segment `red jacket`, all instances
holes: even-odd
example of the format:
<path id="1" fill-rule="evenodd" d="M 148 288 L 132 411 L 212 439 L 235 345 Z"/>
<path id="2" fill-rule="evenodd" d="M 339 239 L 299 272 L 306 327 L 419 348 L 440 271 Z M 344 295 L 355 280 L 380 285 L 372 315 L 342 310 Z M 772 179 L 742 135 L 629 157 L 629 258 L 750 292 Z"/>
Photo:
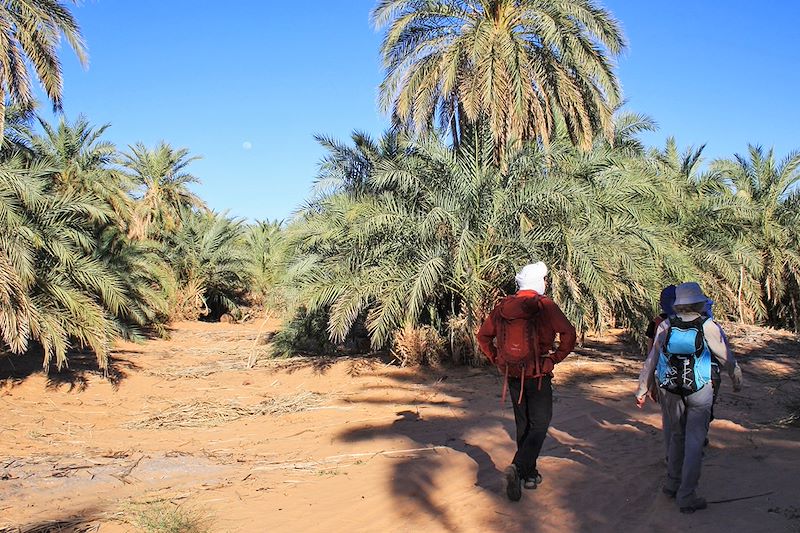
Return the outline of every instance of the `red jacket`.
<path id="1" fill-rule="evenodd" d="M 541 295 L 541 309 L 536 323 L 539 342 L 539 352 L 543 356 L 553 351 L 556 333 L 560 334 L 558 348 L 550 356 L 554 363 L 559 363 L 573 350 L 576 340 L 576 330 L 557 305 L 547 296 Z M 483 323 L 477 334 L 477 339 L 483 353 L 494 363 L 497 351 L 493 341 L 497 334 L 495 316 L 498 312 L 499 306 L 496 306 Z M 534 291 L 530 290 L 518 291 L 517 296 L 530 298 L 538 294 Z M 533 376 L 534 368 L 527 368 L 525 374 L 529 377 Z M 509 375 L 513 375 L 513 368 L 509 370 Z"/>

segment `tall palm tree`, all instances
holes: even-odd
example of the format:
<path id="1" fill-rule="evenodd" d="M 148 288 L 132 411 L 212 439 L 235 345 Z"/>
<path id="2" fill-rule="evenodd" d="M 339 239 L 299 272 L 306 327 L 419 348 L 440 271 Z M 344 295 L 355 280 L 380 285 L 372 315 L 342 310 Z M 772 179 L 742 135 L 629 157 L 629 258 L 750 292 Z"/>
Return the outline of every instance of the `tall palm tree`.
<path id="1" fill-rule="evenodd" d="M 118 154 L 114 144 L 103 139 L 103 135 L 111 125 L 107 124 L 97 127 L 92 126 L 85 117 L 79 116 L 74 122 L 70 123 L 62 119 L 56 127 L 39 118 L 43 134 L 30 136 L 31 149 L 40 157 L 48 158 L 59 170 L 53 175 L 54 185 L 61 193 L 91 194 L 110 207 L 115 213 L 115 222 L 123 231 L 127 231 L 132 214 L 133 203 L 129 193 L 132 185 L 125 175 L 113 166 Z"/>
<path id="2" fill-rule="evenodd" d="M 441 129 L 449 128 L 456 144 L 468 126 L 484 119 L 488 123 L 495 144 L 502 153 L 509 142 L 536 139 L 548 144 L 557 122 L 563 120 L 572 142 L 588 150 L 597 132 L 603 132 L 610 140 L 613 130 L 612 114 L 620 98 L 620 88 L 613 70 L 612 57 L 624 51 L 625 41 L 618 23 L 611 14 L 590 0 L 555 1 L 551 0 L 379 0 L 372 14 L 373 23 L 380 28 L 388 27 L 381 50 L 387 74 L 380 87 L 380 102 L 384 111 L 390 111 L 394 123 L 419 132 L 431 130 L 439 119 Z"/>
<path id="3" fill-rule="evenodd" d="M 151 150 L 141 143 L 130 146 L 130 153 L 123 153 L 121 163 L 129 177 L 138 188 L 138 199 L 134 215 L 134 224 L 130 231 L 131 235 L 140 238 L 146 238 L 152 235 L 154 223 L 158 225 L 157 229 L 169 232 L 175 230 L 180 222 L 181 209 L 187 207 L 204 207 L 204 202 L 188 188 L 188 184 L 200 182 L 197 178 L 185 170 L 188 165 L 200 156 L 190 156 L 187 148 L 175 149 L 163 141 Z"/>
<path id="4" fill-rule="evenodd" d="M 36 76 L 42 84 L 56 111 L 62 108 L 62 75 L 58 52 L 59 43 L 63 35 L 84 67 L 88 62 L 86 48 L 78 25 L 68 8 L 63 3 L 56 0 L 6 0 L 0 3 L 0 88 L 0 139 L 4 133 L 6 98 L 24 109 L 31 109 L 33 102 L 28 64 L 32 66 Z"/>
<path id="5" fill-rule="evenodd" d="M 28 163 L 18 157 L 0 162 L 0 292 L 11 297 L 0 304 L 0 334 L 12 351 L 17 353 L 27 350 L 31 340 L 39 341 L 44 351 L 44 365 L 47 369 L 53 356 L 59 368 L 66 363 L 68 350 L 74 346 L 87 347 L 94 351 L 102 368 L 106 368 L 109 349 L 114 336 L 133 333 L 120 325 L 131 308 L 124 273 L 113 269 L 98 256 L 94 233 L 97 223 L 109 219 L 112 213 L 89 196 L 54 193 L 49 186 L 52 168 L 38 162 Z"/>

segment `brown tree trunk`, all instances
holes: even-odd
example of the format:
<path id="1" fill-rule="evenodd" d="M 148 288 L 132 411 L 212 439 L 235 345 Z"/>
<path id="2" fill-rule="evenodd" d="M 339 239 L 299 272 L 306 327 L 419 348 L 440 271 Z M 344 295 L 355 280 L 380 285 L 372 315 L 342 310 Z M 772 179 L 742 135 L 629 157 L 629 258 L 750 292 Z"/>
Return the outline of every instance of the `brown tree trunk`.
<path id="1" fill-rule="evenodd" d="M 743 287 L 744 267 L 742 264 L 740 267 L 740 275 L 738 295 L 738 300 L 739 322 L 744 324 L 743 311 Z"/>
<path id="2" fill-rule="evenodd" d="M 5 95 L 4 91 L 0 91 L 0 148 L 2 148 L 2 144 L 5 142 L 4 133 L 5 120 L 6 116 Z"/>

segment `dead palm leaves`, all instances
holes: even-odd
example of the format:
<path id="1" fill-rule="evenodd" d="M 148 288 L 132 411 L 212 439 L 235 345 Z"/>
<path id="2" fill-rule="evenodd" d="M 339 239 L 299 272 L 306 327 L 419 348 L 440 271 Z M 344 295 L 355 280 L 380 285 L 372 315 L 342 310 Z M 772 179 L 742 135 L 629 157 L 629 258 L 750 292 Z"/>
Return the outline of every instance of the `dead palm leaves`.
<path id="1" fill-rule="evenodd" d="M 233 400 L 224 401 L 206 400 L 194 400 L 174 403 L 164 410 L 126 424 L 122 427 L 128 429 L 161 429 L 184 428 L 213 427 L 243 418 L 256 416 L 271 415 L 279 415 L 304 411 L 320 405 L 326 396 L 312 392 L 304 391 L 296 394 L 269 398 L 255 405 L 247 406 Z"/>

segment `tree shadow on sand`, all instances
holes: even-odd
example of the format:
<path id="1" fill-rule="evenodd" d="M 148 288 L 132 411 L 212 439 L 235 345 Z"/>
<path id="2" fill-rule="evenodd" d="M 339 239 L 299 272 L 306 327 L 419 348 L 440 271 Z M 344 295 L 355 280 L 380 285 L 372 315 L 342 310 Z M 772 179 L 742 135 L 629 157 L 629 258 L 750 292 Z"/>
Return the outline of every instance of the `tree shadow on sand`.
<path id="1" fill-rule="evenodd" d="M 49 372 L 45 373 L 42 367 L 43 355 L 40 350 L 32 350 L 25 354 L 0 356 L 0 382 L 5 382 L 13 387 L 34 375 L 46 374 L 46 389 L 51 390 L 58 390 L 65 386 L 68 392 L 81 392 L 87 389 L 90 376 L 96 376 L 108 380 L 116 390 L 131 371 L 139 370 L 139 366 L 131 360 L 130 355 L 138 355 L 139 352 L 116 350 L 109 355 L 108 367 L 105 372 L 99 368 L 95 355 L 86 351 L 73 351 L 68 354 L 68 365 L 58 370 L 54 364 L 50 366 Z"/>
<path id="2" fill-rule="evenodd" d="M 512 455 L 514 447 L 514 423 L 510 405 L 498 406 L 501 382 L 488 368 L 483 373 L 465 369 L 438 371 L 427 377 L 413 374 L 389 376 L 389 384 L 368 387 L 348 401 L 375 404 L 397 404 L 396 419 L 385 424 L 356 426 L 339 433 L 338 439 L 350 442 L 400 438 L 432 453 L 413 453 L 393 459 L 388 482 L 393 495 L 408 508 L 407 517 L 422 513 L 437 521 L 444 530 L 539 531 L 646 531 L 670 521 L 691 527 L 714 523 L 723 529 L 736 530 L 737 517 L 708 513 L 692 522 L 678 514 L 673 502 L 661 494 L 660 487 L 664 477 L 663 448 L 658 407 L 650 405 L 640 412 L 632 401 L 643 358 L 636 353 L 598 345 L 584 347 L 571 357 L 573 364 L 587 358 L 602 365 L 575 365 L 555 379 L 553 420 L 540 457 L 540 467 L 546 479 L 538 491 L 524 491 L 523 502 L 509 503 L 504 492 L 503 467 L 493 457 Z M 744 492 L 769 492 L 769 477 L 748 487 L 726 479 L 741 467 L 731 461 L 751 461 L 764 469 L 764 458 L 773 453 L 784 458 L 790 446 L 784 436 L 760 435 L 758 454 L 753 454 L 742 438 L 753 430 L 749 414 L 737 410 L 729 387 L 723 396 L 717 427 L 712 424 L 712 434 L 717 441 L 709 452 L 708 479 L 709 496 L 739 496 Z M 445 469 L 454 466 L 441 455 L 443 449 L 463 456 L 476 466 L 474 485 L 482 496 L 464 487 L 441 486 L 448 482 Z M 467 497 L 485 503 L 488 496 L 492 508 L 482 515 L 482 523 L 465 526 L 453 509 Z M 785 523 L 768 512 L 764 497 L 761 502 L 748 503 L 746 522 L 775 526 L 779 532 Z M 381 388 L 410 393 L 407 401 L 382 397 Z M 786 476 L 785 467 L 777 462 L 759 475 Z M 558 506 L 563 525 L 540 510 L 546 507 Z M 462 412 L 458 415 L 440 414 L 449 406 Z M 435 398 L 431 391 L 446 396 L 446 400 Z M 722 454 L 717 450 L 728 448 L 735 452 Z M 573 504 L 573 494 L 581 495 Z M 440 409 L 431 415 L 428 409 Z"/>
<path id="3" fill-rule="evenodd" d="M 496 517 L 480 527 L 495 530 L 508 529 L 508 513 L 521 511 L 506 499 L 502 470 L 507 464 L 498 465 L 489 452 L 499 439 L 508 452 L 514 449 L 514 422 L 510 406 L 499 407 L 500 392 L 498 378 L 488 373 L 464 377 L 439 377 L 427 385 L 450 398 L 444 402 L 421 398 L 413 399 L 413 407 L 397 411 L 395 420 L 384 425 L 355 427 L 340 434 L 338 438 L 348 442 L 368 441 L 373 439 L 403 437 L 419 448 L 444 449 L 468 457 L 475 465 L 475 486 L 492 500 L 497 508 Z M 435 518 L 445 530 L 456 531 L 460 529 L 449 509 L 433 497 L 442 463 L 437 453 L 427 453 L 396 459 L 391 468 L 390 484 L 393 495 Z M 576 463 L 586 463 L 597 469 L 604 459 L 596 455 L 595 448 L 605 446 L 620 449 L 617 443 L 588 443 L 580 440 L 581 426 L 586 423 L 584 417 L 559 421 L 557 405 L 551 433 L 547 440 L 541 457 L 563 458 Z M 618 435 L 610 440 L 625 441 L 631 433 L 639 435 L 628 444 L 633 450 L 639 447 L 643 439 L 650 438 L 658 432 L 656 428 L 631 419 L 624 413 L 591 400 L 581 400 L 582 404 L 578 411 L 591 413 L 597 424 L 607 426 L 610 435 Z M 422 407 L 442 407 L 448 405 L 467 410 L 463 416 L 420 414 Z M 394 376 L 395 383 L 389 387 L 401 392 L 405 381 L 414 381 L 414 377 Z M 353 401 L 382 404 L 390 401 L 366 395 Z M 522 518 L 527 531 L 538 531 L 536 521 Z M 490 433 L 494 435 L 492 444 L 481 442 L 477 436 Z M 556 393 L 557 403 L 567 401 Z M 419 388 L 405 388 L 410 392 L 420 392 Z M 486 401 L 491 402 L 490 411 L 486 411 Z M 465 371 L 452 370 L 454 375 Z"/>
<path id="4" fill-rule="evenodd" d="M 100 509 L 90 508 L 77 513 L 64 513 L 63 516 L 58 516 L 51 519 L 40 519 L 35 522 L 12 526 L 0 526 L 0 533 L 89 533 L 100 531 L 101 526 L 98 521 L 102 519 L 104 514 Z"/>

